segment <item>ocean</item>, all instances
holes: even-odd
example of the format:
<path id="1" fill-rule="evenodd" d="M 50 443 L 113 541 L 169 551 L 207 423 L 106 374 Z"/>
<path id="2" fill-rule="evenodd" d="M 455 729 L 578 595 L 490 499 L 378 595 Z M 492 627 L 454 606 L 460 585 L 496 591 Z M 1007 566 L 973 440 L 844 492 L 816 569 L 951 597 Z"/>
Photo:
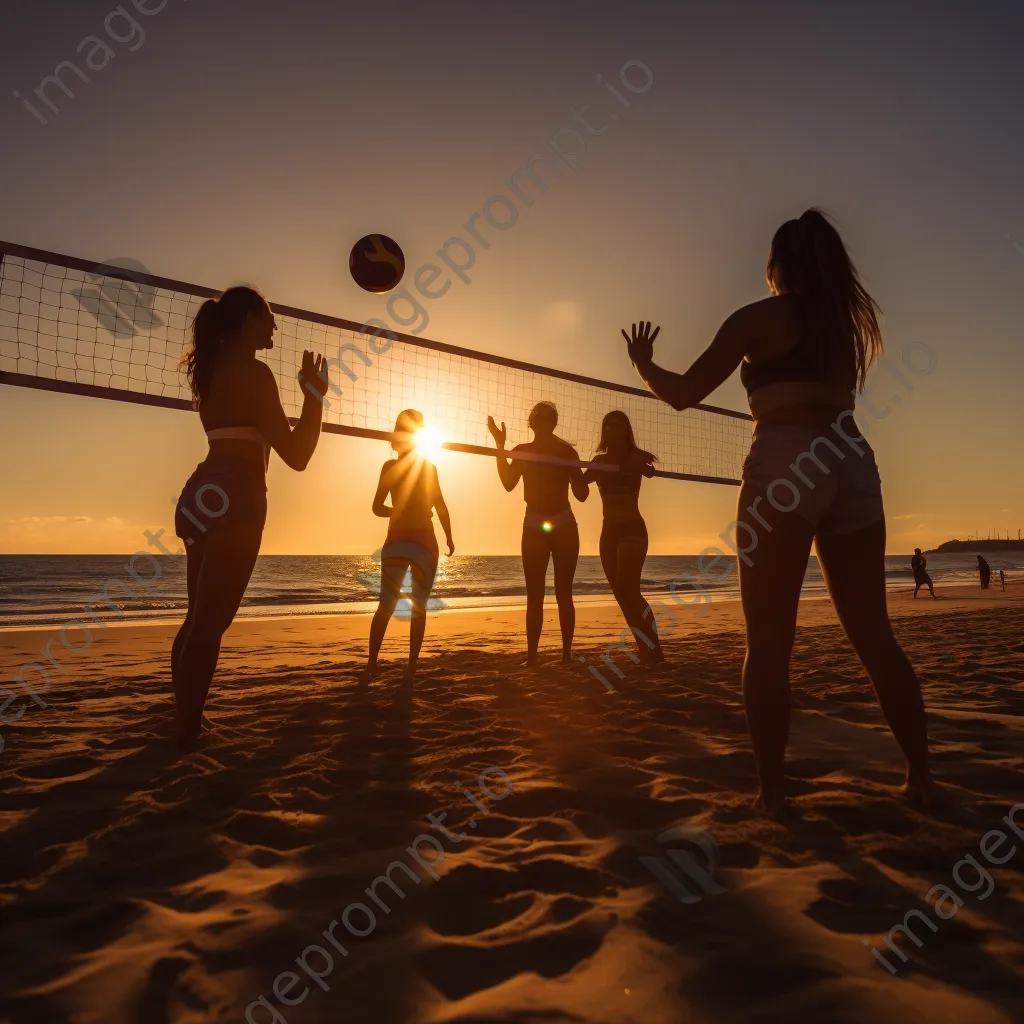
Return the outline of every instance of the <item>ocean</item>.
<path id="1" fill-rule="evenodd" d="M 181 619 L 187 606 L 185 558 L 136 559 L 136 572 L 145 579 L 160 574 L 145 588 L 129 575 L 129 555 L 4 555 L 0 557 L 0 629 L 21 626 L 58 626 L 86 615 L 90 598 L 106 589 L 113 605 L 94 604 L 96 618 L 121 621 Z M 238 615 L 256 617 L 351 613 L 373 611 L 379 591 L 379 563 L 374 556 L 297 555 L 265 555 L 258 560 Z M 440 562 L 430 609 L 522 606 L 526 601 L 520 556 L 478 556 L 457 554 Z M 648 556 L 643 573 L 643 590 L 650 597 L 667 595 L 673 582 L 690 575 L 700 580 L 696 555 Z M 937 584 L 978 582 L 975 557 L 966 553 L 928 555 L 928 570 Z M 597 556 L 581 556 L 573 590 L 580 602 L 607 599 L 611 593 Z M 735 558 L 723 559 L 713 569 L 724 578 L 706 585 L 714 601 L 738 599 Z M 910 555 L 890 555 L 885 558 L 888 587 L 911 587 Z M 986 553 L 997 582 L 1000 567 L 1010 576 L 1024 571 L 1024 553 Z M 805 577 L 804 592 L 825 592 L 817 560 L 811 556 Z M 681 582 L 676 589 L 680 600 L 694 600 L 691 586 Z M 548 593 L 553 593 L 549 568 Z"/>

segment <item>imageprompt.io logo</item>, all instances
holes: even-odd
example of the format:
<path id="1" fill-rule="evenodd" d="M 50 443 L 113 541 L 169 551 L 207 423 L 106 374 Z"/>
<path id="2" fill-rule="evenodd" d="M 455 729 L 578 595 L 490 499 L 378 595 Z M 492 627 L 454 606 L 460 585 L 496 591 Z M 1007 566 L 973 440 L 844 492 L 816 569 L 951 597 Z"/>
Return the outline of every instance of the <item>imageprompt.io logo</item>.
<path id="1" fill-rule="evenodd" d="M 413 567 L 432 561 L 432 556 L 420 545 L 410 542 L 388 545 L 396 555 L 405 555 L 413 565 L 405 569 L 400 589 L 400 597 L 393 616 L 400 619 L 409 619 L 412 615 L 412 577 Z M 379 600 L 380 594 L 380 576 L 375 573 L 365 573 L 358 577 Z M 426 612 L 439 612 L 447 607 L 443 600 L 431 596 L 427 601 Z M 382 549 L 378 548 L 370 557 L 377 566 L 381 565 Z"/>
<path id="2" fill-rule="evenodd" d="M 716 895 L 724 893 L 726 889 L 718 884 L 713 877 L 720 861 L 717 843 L 708 832 L 691 826 L 677 826 L 658 835 L 658 843 L 664 846 L 670 843 L 686 843 L 689 847 L 679 847 L 668 850 L 666 859 L 650 856 L 641 856 L 639 860 L 663 886 L 681 902 L 689 904 L 700 902 L 704 895 Z"/>
<path id="3" fill-rule="evenodd" d="M 166 325 L 155 310 L 156 289 L 147 267 L 136 261 L 122 256 L 97 265 L 86 275 L 86 283 L 71 291 L 79 305 L 93 317 L 101 328 L 116 336 L 133 337 L 142 332 L 151 332 Z M 124 277 L 110 276 L 106 270 L 115 267 Z"/>

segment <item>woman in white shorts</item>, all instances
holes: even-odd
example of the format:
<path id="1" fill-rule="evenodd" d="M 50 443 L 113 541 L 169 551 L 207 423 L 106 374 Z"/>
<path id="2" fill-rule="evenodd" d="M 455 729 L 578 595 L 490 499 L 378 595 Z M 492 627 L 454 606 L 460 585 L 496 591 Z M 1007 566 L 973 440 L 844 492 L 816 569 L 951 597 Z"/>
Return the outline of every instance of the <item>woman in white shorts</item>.
<path id="1" fill-rule="evenodd" d="M 693 407 L 722 384 L 738 366 L 755 422 L 752 446 L 744 465 L 736 527 L 747 646 L 743 677 L 745 707 L 760 781 L 759 806 L 773 814 L 783 810 L 784 761 L 790 721 L 789 666 L 800 594 L 812 540 L 839 619 L 872 680 L 881 708 L 907 760 L 906 795 L 929 805 L 939 796 L 929 772 L 925 714 L 919 683 L 891 628 L 887 612 L 884 563 L 885 529 L 880 480 L 873 452 L 853 420 L 854 398 L 882 344 L 875 302 L 861 284 L 837 231 L 819 210 L 811 210 L 785 224 L 774 234 L 766 275 L 773 296 L 737 310 L 724 323 L 708 348 L 682 376 L 660 368 L 651 359 L 658 328 L 642 322 L 626 337 L 630 359 L 652 392 L 678 410 Z"/>

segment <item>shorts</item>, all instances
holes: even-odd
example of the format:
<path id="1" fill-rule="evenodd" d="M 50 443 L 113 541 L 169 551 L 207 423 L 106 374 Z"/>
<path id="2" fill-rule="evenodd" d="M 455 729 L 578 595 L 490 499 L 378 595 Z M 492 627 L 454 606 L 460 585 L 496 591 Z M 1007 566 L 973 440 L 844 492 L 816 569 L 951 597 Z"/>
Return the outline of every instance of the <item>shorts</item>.
<path id="1" fill-rule="evenodd" d="M 433 527 L 418 529 L 399 529 L 389 531 L 387 538 L 381 550 L 381 563 L 382 573 L 393 579 L 404 580 L 407 569 L 415 570 L 414 574 L 422 583 L 432 582 L 436 573 L 439 557 L 439 549 Z"/>
<path id="2" fill-rule="evenodd" d="M 184 486 L 175 509 L 175 534 L 190 544 L 204 534 L 224 530 L 263 530 L 267 513 L 266 483 L 263 464 L 247 459 L 218 457 L 209 458 L 199 465 Z"/>
<path id="3" fill-rule="evenodd" d="M 743 482 L 764 492 L 766 500 L 778 511 L 797 513 L 814 528 L 816 536 L 840 535 L 855 532 L 873 525 L 884 518 L 880 478 L 872 449 L 864 438 L 854 433 L 855 425 L 848 421 L 840 426 L 821 427 L 798 425 L 775 425 L 755 428 L 754 438 L 743 468 Z"/>

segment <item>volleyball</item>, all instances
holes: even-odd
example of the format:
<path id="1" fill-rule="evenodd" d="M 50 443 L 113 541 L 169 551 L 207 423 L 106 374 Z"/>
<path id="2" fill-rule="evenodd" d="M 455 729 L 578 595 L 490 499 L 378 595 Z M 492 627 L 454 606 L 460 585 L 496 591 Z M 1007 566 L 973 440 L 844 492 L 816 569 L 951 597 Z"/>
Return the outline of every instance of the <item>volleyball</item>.
<path id="1" fill-rule="evenodd" d="M 356 242 L 351 251 L 349 261 L 350 272 L 354 280 L 362 289 L 374 293 L 383 293 L 394 289 L 401 281 L 405 271 L 405 261 L 403 252 L 397 243 L 386 235 L 377 233 L 364 236 Z"/>

